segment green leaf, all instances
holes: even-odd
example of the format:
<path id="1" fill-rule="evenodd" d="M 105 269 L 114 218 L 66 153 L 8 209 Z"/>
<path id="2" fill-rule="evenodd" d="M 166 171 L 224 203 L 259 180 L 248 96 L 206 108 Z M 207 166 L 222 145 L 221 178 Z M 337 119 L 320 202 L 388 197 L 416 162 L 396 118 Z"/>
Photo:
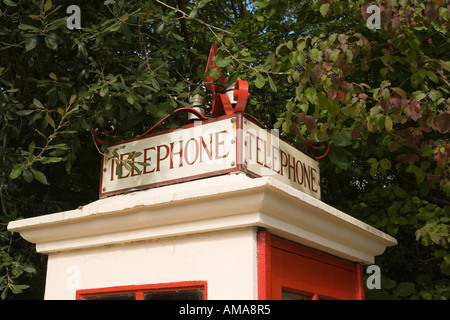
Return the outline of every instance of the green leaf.
<path id="1" fill-rule="evenodd" d="M 417 37 L 412 35 L 413 36 L 408 37 L 408 41 L 412 49 L 417 50 L 420 46 L 420 41 Z"/>
<path id="2" fill-rule="evenodd" d="M 381 289 L 387 290 L 391 289 L 395 287 L 396 283 L 395 281 L 386 277 L 382 274 L 381 277 Z"/>
<path id="3" fill-rule="evenodd" d="M 3 4 L 4 3 L 9 6 L 14 6 L 14 7 L 18 5 L 14 2 L 10 0 L 3 0 Z"/>
<path id="4" fill-rule="evenodd" d="M 402 188 L 398 186 L 395 186 L 394 189 L 395 196 L 396 195 L 400 198 L 404 198 L 404 199 L 408 197 L 408 195 L 407 191 Z"/>
<path id="5" fill-rule="evenodd" d="M 292 124 L 290 121 L 284 121 L 282 125 L 282 133 L 284 134 L 288 134 L 290 133 L 290 129 Z"/>
<path id="6" fill-rule="evenodd" d="M 273 92 L 277 92 L 277 88 L 273 80 L 269 75 L 268 77 L 270 88 L 271 88 Z"/>
<path id="7" fill-rule="evenodd" d="M 20 111 L 16 111 L 16 114 L 20 116 L 26 116 L 36 111 L 32 110 L 18 110 Z"/>
<path id="8" fill-rule="evenodd" d="M 28 286 L 30 285 L 18 285 L 14 284 L 11 286 L 12 292 L 16 294 L 20 293 L 24 290 L 30 287 Z"/>
<path id="9" fill-rule="evenodd" d="M 55 37 L 48 35 L 49 36 L 45 36 L 45 42 L 48 48 L 52 50 L 56 50 L 58 46 L 57 42 L 56 41 Z"/>
<path id="10" fill-rule="evenodd" d="M 379 165 L 380 163 L 381 168 L 385 169 L 386 170 L 387 170 L 391 168 L 391 162 L 390 160 L 385 158 L 385 159 L 380 160 Z"/>
<path id="11" fill-rule="evenodd" d="M 391 132 L 393 128 L 393 123 L 392 118 L 391 118 L 388 116 L 386 116 L 385 123 L 385 129 L 389 132 Z"/>
<path id="12" fill-rule="evenodd" d="M 109 91 L 109 87 L 106 85 L 101 88 L 99 93 L 101 97 L 104 97 Z"/>
<path id="13" fill-rule="evenodd" d="M 30 25 L 25 24 L 21 24 L 17 27 L 21 30 L 26 31 L 31 31 L 40 32 L 42 31 L 38 28 Z"/>
<path id="14" fill-rule="evenodd" d="M 40 160 L 41 163 L 45 164 L 50 163 L 55 163 L 60 162 L 64 159 L 60 157 L 41 157 Z"/>
<path id="15" fill-rule="evenodd" d="M 256 73 L 255 86 L 259 89 L 261 89 L 265 84 L 266 80 L 262 74 L 260 73 Z"/>
<path id="16" fill-rule="evenodd" d="M 331 137 L 332 142 L 336 145 L 342 147 L 350 146 L 352 144 L 351 137 L 351 132 L 347 131 L 343 131 L 345 132 L 341 132 L 338 136 L 335 136 Z"/>
<path id="17" fill-rule="evenodd" d="M 435 73 L 431 71 L 427 71 L 427 75 L 429 79 L 436 83 L 438 82 L 438 79 Z"/>
<path id="18" fill-rule="evenodd" d="M 27 183 L 31 183 L 33 180 L 33 175 L 30 169 L 26 168 L 28 169 L 23 170 L 23 173 L 22 174 L 24 179 Z"/>
<path id="19" fill-rule="evenodd" d="M 88 55 L 88 54 L 85 44 L 81 43 L 80 42 L 77 46 L 77 57 L 87 57 Z"/>
<path id="20" fill-rule="evenodd" d="M 110 26 L 105 29 L 104 32 L 114 32 L 118 31 L 121 27 L 122 23 L 119 21 L 116 22 Z"/>
<path id="21" fill-rule="evenodd" d="M 46 118 L 47 122 L 55 129 L 56 127 L 55 123 L 53 119 L 50 115 L 47 115 Z"/>
<path id="22" fill-rule="evenodd" d="M 342 148 L 334 145 L 330 145 L 330 151 L 328 155 L 328 156 L 333 164 L 344 170 L 347 170 L 351 163 L 348 153 Z"/>
<path id="23" fill-rule="evenodd" d="M 34 178 L 43 184 L 48 185 L 48 182 L 46 176 L 40 171 L 32 167 L 31 170 L 33 174 Z"/>
<path id="24" fill-rule="evenodd" d="M 196 17 L 198 13 L 196 9 L 192 10 L 189 14 L 189 18 L 192 19 Z"/>
<path id="25" fill-rule="evenodd" d="M 316 49 L 318 48 L 314 48 L 310 50 L 310 55 L 312 62 L 316 63 L 321 61 L 322 60 L 320 50 Z"/>
<path id="26" fill-rule="evenodd" d="M 380 132 L 385 128 L 386 116 L 381 114 L 378 114 L 374 120 L 377 128 Z"/>
<path id="27" fill-rule="evenodd" d="M 423 92 L 418 91 L 416 92 L 415 92 L 413 96 L 415 97 L 413 98 L 417 101 L 420 101 L 426 97 L 426 94 Z"/>
<path id="28" fill-rule="evenodd" d="M 329 101 L 329 102 L 326 107 L 327 107 L 327 112 L 328 110 L 329 115 L 333 117 L 338 115 L 340 111 L 339 102 L 337 99 L 333 99 L 335 100 Z"/>
<path id="29" fill-rule="evenodd" d="M 313 87 L 309 87 L 305 89 L 305 95 L 308 100 L 313 104 L 315 104 L 317 100 L 317 92 L 315 88 Z"/>
<path id="30" fill-rule="evenodd" d="M 399 283 L 396 289 L 398 295 L 402 297 L 406 297 L 411 295 L 416 292 L 414 283 L 410 282 L 403 282 Z"/>
<path id="31" fill-rule="evenodd" d="M 158 91 L 160 90 L 160 86 L 159 83 L 156 78 L 152 78 L 152 86 Z"/>
<path id="32" fill-rule="evenodd" d="M 59 144 L 57 144 L 48 146 L 47 149 L 49 150 L 53 149 L 64 150 L 70 150 L 70 148 L 67 144 L 63 143 Z M 65 132 L 61 132 L 59 133 L 63 133 Z M 76 132 L 72 132 L 70 133 L 74 133 Z"/>
<path id="33" fill-rule="evenodd" d="M 326 3 L 321 5 L 319 10 L 322 16 L 325 17 L 328 13 L 330 8 L 330 4 L 328 3 Z"/>
<path id="34" fill-rule="evenodd" d="M 16 179 L 18 177 L 22 174 L 22 170 L 23 170 L 21 166 L 17 165 L 15 165 L 14 164 L 13 169 L 10 174 L 10 178 L 12 179 Z"/>
<path id="35" fill-rule="evenodd" d="M 134 104 L 135 100 L 135 94 L 133 92 L 129 92 L 126 96 L 127 102 L 132 105 Z"/>
<path id="36" fill-rule="evenodd" d="M 45 3 L 44 8 L 44 12 L 48 11 L 50 10 L 52 6 L 52 2 L 51 0 L 47 0 Z"/>
<path id="37" fill-rule="evenodd" d="M 31 37 L 27 39 L 25 43 L 25 47 L 26 51 L 30 51 L 34 49 L 36 47 L 37 41 L 37 37 Z"/>
<path id="38" fill-rule="evenodd" d="M 71 95 L 69 102 L 69 105 L 72 105 L 77 97 L 77 96 L 78 95 L 75 94 Z"/>
<path id="39" fill-rule="evenodd" d="M 232 58 L 230 57 L 228 57 L 224 59 L 216 59 L 216 61 L 215 62 L 217 67 L 222 68 L 226 67 L 232 62 Z M 243 61 L 245 61 L 245 59 L 240 59 Z"/>
<path id="40" fill-rule="evenodd" d="M 336 49 L 332 50 L 332 51 L 330 55 L 330 60 L 334 62 L 336 62 L 338 59 L 340 52 L 340 50 L 339 49 Z"/>

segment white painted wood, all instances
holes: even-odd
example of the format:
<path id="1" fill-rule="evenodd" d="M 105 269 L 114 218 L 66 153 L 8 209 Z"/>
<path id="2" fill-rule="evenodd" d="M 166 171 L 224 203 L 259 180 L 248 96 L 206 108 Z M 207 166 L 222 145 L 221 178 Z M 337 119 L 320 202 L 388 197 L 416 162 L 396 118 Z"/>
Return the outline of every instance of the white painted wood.
<path id="1" fill-rule="evenodd" d="M 354 262 L 372 264 L 375 256 L 382 254 L 386 248 L 397 243 L 394 238 L 272 177 L 251 178 L 241 173 L 209 178 L 105 198 L 74 210 L 10 222 L 7 230 L 20 233 L 23 238 L 36 244 L 36 251 L 49 255 L 45 299 L 74 299 L 76 289 L 186 281 L 208 281 L 208 299 L 257 299 L 257 230 L 263 228 L 276 235 Z"/>

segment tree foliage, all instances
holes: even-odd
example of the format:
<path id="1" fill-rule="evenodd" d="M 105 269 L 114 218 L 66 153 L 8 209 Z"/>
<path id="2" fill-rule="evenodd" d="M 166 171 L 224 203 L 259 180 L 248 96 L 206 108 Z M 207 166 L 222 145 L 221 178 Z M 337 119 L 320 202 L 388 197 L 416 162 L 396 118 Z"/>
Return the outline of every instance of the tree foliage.
<path id="1" fill-rule="evenodd" d="M 286 1 L 277 0 L 245 1 L 114 0 L 92 1 L 1 0 L 0 5 L 0 142 L 0 220 L 0 290 L 2 298 L 26 297 L 28 286 L 42 285 L 45 260 L 17 235 L 5 230 L 9 221 L 73 208 L 95 200 L 97 195 L 100 155 L 109 142 L 137 136 L 177 108 L 187 106 L 189 96 L 198 93 L 210 98 L 202 85 L 207 57 L 211 43 L 218 45 L 218 55 L 214 62 L 227 73 L 229 84 L 239 78 L 250 81 L 250 97 L 246 111 L 254 115 L 271 128 L 280 129 L 282 136 L 306 152 L 307 138 L 316 143 L 330 141 L 330 154 L 320 162 L 324 201 L 396 237 L 399 244 L 376 259 L 383 273 L 383 290 L 366 292 L 368 297 L 438 299 L 449 299 L 450 260 L 449 243 L 450 200 L 449 166 L 450 144 L 448 133 L 450 128 L 450 57 L 449 53 L 450 5 L 444 0 L 409 1 L 405 0 L 373 0 L 381 9 L 381 29 L 369 29 L 366 23 L 371 14 L 366 11 L 371 2 L 362 0 L 342 1 L 338 0 Z M 69 5 L 77 5 L 81 10 L 81 29 L 68 29 Z M 115 135 L 103 135 L 103 131 L 114 124 Z M 177 126 L 184 120 L 179 118 L 165 126 Z M 96 135 L 102 135 L 103 145 L 95 142 Z"/>

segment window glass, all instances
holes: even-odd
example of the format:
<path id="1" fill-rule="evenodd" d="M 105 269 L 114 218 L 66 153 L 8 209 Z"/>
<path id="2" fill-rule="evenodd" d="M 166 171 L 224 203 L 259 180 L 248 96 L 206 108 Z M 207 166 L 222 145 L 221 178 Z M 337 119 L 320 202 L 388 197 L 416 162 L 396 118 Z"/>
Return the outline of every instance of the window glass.
<path id="1" fill-rule="evenodd" d="M 137 298 L 136 297 L 135 293 L 126 293 L 122 294 L 115 294 L 107 295 L 89 296 L 83 297 L 83 300 L 134 300 Z"/>
<path id="2" fill-rule="evenodd" d="M 311 298 L 311 296 L 306 295 L 283 290 L 282 293 L 282 300 L 310 300 Z"/>
<path id="3" fill-rule="evenodd" d="M 189 290 L 173 291 L 169 291 L 161 292 L 163 291 L 151 292 L 144 292 L 143 297 L 144 300 L 203 300 L 204 293 L 202 289 L 198 289 L 196 290 Z"/>

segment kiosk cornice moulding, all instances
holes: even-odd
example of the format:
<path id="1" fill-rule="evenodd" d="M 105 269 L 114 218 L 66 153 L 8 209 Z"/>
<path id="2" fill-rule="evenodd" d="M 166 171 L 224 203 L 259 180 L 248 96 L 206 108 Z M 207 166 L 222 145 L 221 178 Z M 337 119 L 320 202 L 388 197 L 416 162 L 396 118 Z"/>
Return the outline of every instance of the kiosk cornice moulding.
<path id="1" fill-rule="evenodd" d="M 154 239 L 245 227 L 259 227 L 285 238 L 354 262 L 373 263 L 374 257 L 383 253 L 386 247 L 396 245 L 396 239 L 292 187 L 270 177 L 251 178 L 241 173 L 208 178 L 105 198 L 74 210 L 11 222 L 8 226 L 9 231 L 19 232 L 23 238 L 35 244 L 38 252 L 47 253 Z"/>

